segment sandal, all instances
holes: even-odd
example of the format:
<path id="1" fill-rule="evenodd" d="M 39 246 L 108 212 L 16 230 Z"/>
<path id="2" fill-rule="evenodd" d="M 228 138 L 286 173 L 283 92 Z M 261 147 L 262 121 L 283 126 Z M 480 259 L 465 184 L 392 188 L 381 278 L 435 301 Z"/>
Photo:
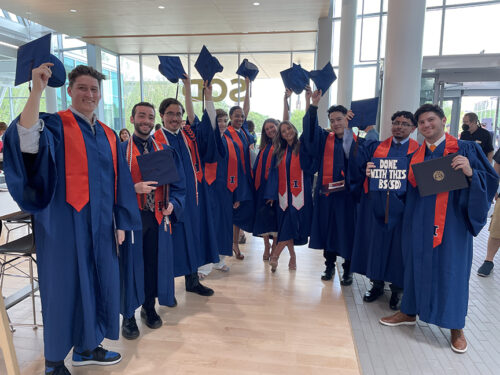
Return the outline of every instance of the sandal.
<path id="1" fill-rule="evenodd" d="M 231 269 L 230 268 L 228 265 L 224 264 L 222 267 L 218 268 L 213 267 L 217 270 L 223 272 L 227 272 Z"/>
<path id="2" fill-rule="evenodd" d="M 295 270 L 297 269 L 296 262 L 296 258 L 297 257 L 294 256 L 290 257 L 289 264 L 288 266 L 289 270 Z"/>
<path id="3" fill-rule="evenodd" d="M 270 259 L 270 248 L 265 248 L 263 255 L 263 261 L 269 261 Z"/>
<path id="4" fill-rule="evenodd" d="M 239 249 L 233 248 L 233 251 L 235 255 L 236 259 L 241 260 L 245 259 L 244 258 L 244 256 Z"/>
<path id="5" fill-rule="evenodd" d="M 275 257 L 271 257 L 270 260 L 269 265 L 270 263 L 271 268 L 271 272 L 273 272 L 273 274 L 276 270 L 278 265 L 278 258 Z"/>

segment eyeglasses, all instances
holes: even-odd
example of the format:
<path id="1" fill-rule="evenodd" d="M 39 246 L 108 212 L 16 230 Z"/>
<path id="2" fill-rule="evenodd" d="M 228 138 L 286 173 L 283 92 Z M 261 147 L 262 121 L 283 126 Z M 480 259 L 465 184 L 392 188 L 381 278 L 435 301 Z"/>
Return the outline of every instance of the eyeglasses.
<path id="1" fill-rule="evenodd" d="M 182 113 L 180 112 L 174 113 L 176 112 L 166 112 L 166 115 L 171 118 L 175 117 L 182 118 Z"/>
<path id="2" fill-rule="evenodd" d="M 394 121 L 393 123 L 392 121 L 392 126 L 396 126 L 411 127 L 412 125 L 411 123 L 407 122 Z"/>

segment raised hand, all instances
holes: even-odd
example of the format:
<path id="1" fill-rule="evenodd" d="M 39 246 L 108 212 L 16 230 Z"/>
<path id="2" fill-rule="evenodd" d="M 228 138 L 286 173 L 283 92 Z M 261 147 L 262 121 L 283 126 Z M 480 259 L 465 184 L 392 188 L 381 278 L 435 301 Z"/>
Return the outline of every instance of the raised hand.
<path id="1" fill-rule="evenodd" d="M 286 88 L 285 91 L 284 98 L 286 102 L 290 97 L 292 93 L 292 90 L 288 88 Z"/>
<path id="2" fill-rule="evenodd" d="M 353 111 L 349 109 L 346 115 L 346 116 L 349 121 L 352 120 L 355 115 Z"/>
<path id="3" fill-rule="evenodd" d="M 204 88 L 205 98 L 208 101 L 212 101 L 213 97 L 212 95 L 213 91 L 211 83 L 207 82 L 209 81 L 204 81 L 203 88 Z"/>
<path id="4" fill-rule="evenodd" d="M 188 74 L 184 74 L 184 78 L 181 79 L 185 87 L 190 87 L 191 83 L 191 82 L 190 78 Z"/>
<path id="5" fill-rule="evenodd" d="M 32 70 L 32 91 L 38 92 L 40 93 L 47 87 L 48 81 L 52 75 L 51 67 L 55 64 L 51 63 L 42 63 L 39 67 Z"/>
<path id="6" fill-rule="evenodd" d="M 312 90 L 310 86 L 311 85 L 306 85 L 305 90 L 305 94 L 306 102 L 310 101 L 313 93 L 312 94 Z"/>
<path id="7" fill-rule="evenodd" d="M 318 106 L 319 103 L 321 99 L 322 93 L 322 91 L 320 90 L 315 90 L 312 94 L 311 98 L 312 102 L 312 105 L 317 106 Z"/>

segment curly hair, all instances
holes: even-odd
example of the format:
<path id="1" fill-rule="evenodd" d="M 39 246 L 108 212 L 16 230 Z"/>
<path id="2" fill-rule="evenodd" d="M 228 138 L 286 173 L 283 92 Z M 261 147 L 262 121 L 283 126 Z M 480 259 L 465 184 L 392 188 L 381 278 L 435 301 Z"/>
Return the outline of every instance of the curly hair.
<path id="1" fill-rule="evenodd" d="M 86 75 L 90 76 L 94 78 L 98 81 L 100 87 L 102 80 L 106 79 L 106 76 L 94 68 L 90 66 L 81 65 L 77 65 L 68 75 L 69 85 L 69 87 L 72 87 L 75 81 L 78 77 Z"/>

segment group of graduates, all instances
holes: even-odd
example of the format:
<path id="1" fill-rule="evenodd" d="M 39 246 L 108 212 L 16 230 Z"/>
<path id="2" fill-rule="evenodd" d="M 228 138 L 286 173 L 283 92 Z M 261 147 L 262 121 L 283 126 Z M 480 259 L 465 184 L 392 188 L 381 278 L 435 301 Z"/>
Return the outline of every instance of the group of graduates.
<path id="1" fill-rule="evenodd" d="M 158 109 L 163 128 L 154 131 L 156 106 L 144 101 L 134 105 L 130 119 L 135 132 L 122 144 L 115 132 L 96 119 L 94 112 L 99 102 L 102 74 L 89 66 L 77 66 L 69 75 L 68 93 L 72 99 L 70 109 L 53 114 L 39 113 L 40 99 L 52 72 L 50 62 L 32 70 L 32 90 L 21 115 L 15 119 L 5 134 L 5 171 L 9 190 L 22 209 L 33 213 L 44 327 L 46 374 L 70 374 L 63 361 L 73 347 L 72 365 L 109 365 L 121 361 L 121 354 L 104 349 L 100 344 L 104 338 L 119 339 L 119 314 L 123 315 L 122 336 L 130 340 L 140 336 L 134 315 L 139 306 L 146 325 L 154 330 L 163 324 L 155 309 L 156 297 L 160 305 L 176 306 L 174 277 L 184 276 L 186 291 L 209 297 L 215 292 L 199 282 L 213 268 L 228 272 L 224 256 L 244 257 L 238 246 L 240 229 L 265 239 L 264 259 L 275 273 L 281 252 L 287 247 L 290 252 L 289 270 L 297 269 L 294 246 L 308 244 L 310 248 L 323 250 L 326 268 L 320 278 L 332 280 L 337 256 L 344 258 L 341 285 L 351 285 L 353 271 L 368 276 L 374 285 L 364 298 L 368 303 L 383 294 L 385 281 L 392 283 L 391 308 L 398 309 L 402 289 L 401 311 L 379 322 L 391 326 L 415 324 L 417 314 L 423 321 L 451 329 L 451 349 L 463 353 L 468 347 L 463 333 L 468 299 L 468 283 L 472 258 L 472 236 L 477 235 L 485 223 L 487 212 L 498 185 L 498 176 L 476 143 L 460 141 L 445 133 L 446 116 L 437 105 L 424 105 L 413 114 L 402 110 L 392 116 L 392 137 L 380 142 L 373 127 L 367 128 L 365 138 L 358 137 L 348 125 L 354 114 L 341 105 L 328 108 L 329 130 L 318 124 L 318 106 L 323 92 L 306 87 L 306 112 L 301 135 L 288 119 L 287 100 L 292 91 L 286 90 L 284 121 L 265 120 L 258 152 L 245 122 L 251 104 L 247 93 L 243 107 L 235 106 L 227 113 L 214 107 L 210 82 L 204 82 L 205 110 L 201 119 L 194 115 L 189 76 L 185 76 L 185 107 L 175 98 L 164 99 Z M 410 165 L 452 153 L 457 153 L 451 167 L 462 171 L 469 179 L 469 188 L 421 197 L 410 167 L 407 191 L 401 193 L 368 191 L 372 157 L 407 157 Z M 171 183 L 159 186 L 158 181 L 143 179 L 138 157 L 162 151 L 171 154 L 169 169 L 177 176 Z M 425 139 L 421 146 L 409 136 L 417 127 Z"/>

